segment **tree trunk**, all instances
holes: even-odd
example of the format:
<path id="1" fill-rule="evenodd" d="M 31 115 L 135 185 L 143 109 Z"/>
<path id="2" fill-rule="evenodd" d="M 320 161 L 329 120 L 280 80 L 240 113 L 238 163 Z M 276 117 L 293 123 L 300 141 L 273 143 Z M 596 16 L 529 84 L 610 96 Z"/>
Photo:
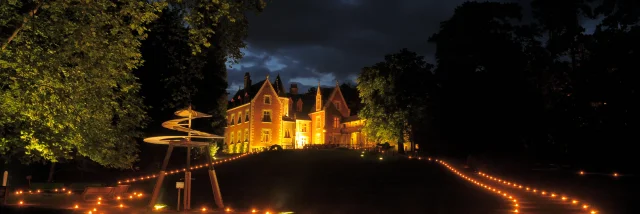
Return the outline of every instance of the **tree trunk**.
<path id="1" fill-rule="evenodd" d="M 41 5 L 42 5 L 43 1 L 41 0 L 40 0 L 33 10 L 30 11 L 27 17 L 24 17 L 23 22 L 15 29 L 11 35 L 3 45 L 2 43 L 2 49 L 1 47 L 0 51 L 4 51 L 10 42 L 13 40 L 26 24 L 29 20 L 29 18 L 32 18 L 38 10 Z"/>
<path id="2" fill-rule="evenodd" d="M 55 162 L 51 162 L 49 174 L 48 178 L 47 183 L 52 183 L 53 181 L 53 177 L 55 169 L 55 164 L 56 164 Z"/>
<path id="3" fill-rule="evenodd" d="M 398 145 L 398 152 L 399 154 L 403 154 L 405 153 L 404 150 L 404 132 L 402 129 L 400 132 L 400 137 L 399 137 L 397 145 Z"/>

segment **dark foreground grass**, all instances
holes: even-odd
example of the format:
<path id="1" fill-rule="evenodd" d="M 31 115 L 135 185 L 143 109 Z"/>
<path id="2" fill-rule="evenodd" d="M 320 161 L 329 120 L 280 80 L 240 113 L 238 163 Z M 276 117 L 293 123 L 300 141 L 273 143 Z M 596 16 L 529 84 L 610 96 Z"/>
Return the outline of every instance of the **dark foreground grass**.
<path id="1" fill-rule="evenodd" d="M 263 211 L 291 211 L 297 213 L 432 213 L 438 214 L 477 213 L 506 213 L 509 206 L 504 200 L 462 180 L 435 163 L 424 161 L 387 157 L 381 162 L 376 155 L 367 154 L 363 159 L 358 151 L 321 150 L 293 151 L 268 152 L 250 156 L 217 166 L 216 169 L 225 205 L 237 211 L 249 211 L 253 209 Z M 192 209 L 207 207 L 210 211 L 214 206 L 208 175 L 204 169 L 199 169 L 193 172 Z M 175 183 L 182 175 L 171 175 L 165 181 L 159 203 L 167 204 L 169 209 L 175 209 L 177 198 Z M 132 187 L 132 191 L 141 190 L 150 195 L 153 182 L 142 182 Z M 54 210 L 47 212 L 36 210 L 31 212 L 21 208 L 20 213 L 59 213 Z M 12 213 L 11 209 L 3 208 L 2 213 Z"/>
<path id="2" fill-rule="evenodd" d="M 497 213 L 508 206 L 502 200 L 464 182 L 439 166 L 422 161 L 390 158 L 381 161 L 371 155 L 367 155 L 363 159 L 357 151 L 313 150 L 309 151 L 289 151 L 265 153 L 239 160 L 231 164 L 222 165 L 216 168 L 225 204 L 233 208 L 247 210 L 255 208 L 262 210 L 269 209 L 281 211 L 292 211 L 298 213 Z M 195 171 L 194 175 L 192 208 L 198 208 L 202 206 L 213 207 L 211 189 L 205 171 Z M 164 203 L 175 206 L 175 188 L 162 198 Z"/>

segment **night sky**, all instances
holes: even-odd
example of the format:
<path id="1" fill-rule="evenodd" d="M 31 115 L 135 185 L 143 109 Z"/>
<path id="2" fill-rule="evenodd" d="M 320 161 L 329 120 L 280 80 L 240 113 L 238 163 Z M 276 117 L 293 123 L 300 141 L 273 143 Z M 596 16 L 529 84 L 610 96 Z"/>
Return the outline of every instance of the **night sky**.
<path id="1" fill-rule="evenodd" d="M 427 62 L 435 64 L 434 55 L 435 46 L 427 42 L 428 38 L 438 30 L 439 23 L 451 17 L 455 8 L 466 0 L 267 0 L 268 4 L 263 13 L 249 16 L 250 27 L 247 41 L 248 47 L 243 50 L 245 57 L 228 71 L 229 92 L 233 94 L 243 83 L 244 72 L 251 72 L 253 82 L 262 81 L 269 72 L 272 82 L 276 75 L 280 74 L 287 90 L 290 83 L 297 82 L 301 92 L 317 85 L 319 80 L 323 86 L 335 86 L 335 81 L 355 83 L 355 79 L 361 68 L 383 60 L 384 55 L 396 52 L 403 48 L 407 48 L 426 57 Z M 505 0 L 501 2 L 518 2 L 523 6 L 525 19 L 530 21 L 529 0 Z"/>

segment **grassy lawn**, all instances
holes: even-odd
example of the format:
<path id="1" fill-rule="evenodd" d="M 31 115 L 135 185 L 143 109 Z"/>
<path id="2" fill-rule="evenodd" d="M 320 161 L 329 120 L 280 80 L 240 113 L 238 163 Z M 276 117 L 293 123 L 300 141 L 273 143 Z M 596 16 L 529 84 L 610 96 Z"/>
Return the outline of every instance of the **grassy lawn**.
<path id="1" fill-rule="evenodd" d="M 361 158 L 359 151 L 331 150 L 320 150 L 268 152 L 250 156 L 217 166 L 216 169 L 225 205 L 237 211 L 247 211 L 254 209 L 261 211 L 292 211 L 296 213 L 506 213 L 510 206 L 502 200 L 455 176 L 437 164 L 422 161 L 393 157 L 386 157 L 380 161 L 378 155 L 368 154 Z M 193 171 L 192 210 L 206 207 L 210 210 L 215 207 L 208 176 L 204 168 Z M 177 199 L 175 185 L 182 175 L 170 175 L 166 179 L 158 202 L 168 205 L 167 210 L 175 209 Z M 146 181 L 133 184 L 131 191 L 142 191 L 149 197 L 154 182 Z M 68 204 L 78 199 L 60 198 L 58 204 Z M 143 207 L 148 198 L 130 204 L 139 207 Z M 37 211 L 27 212 L 24 208 L 19 213 L 41 213 Z M 38 201 L 33 198 L 28 201 Z"/>
<path id="2" fill-rule="evenodd" d="M 255 209 L 262 210 L 293 211 L 297 213 L 495 213 L 502 212 L 508 208 L 504 201 L 461 180 L 439 166 L 422 161 L 401 159 L 388 157 L 380 161 L 376 155 L 367 154 L 363 159 L 358 151 L 320 150 L 295 151 L 288 151 L 263 153 L 216 167 L 222 193 L 226 205 L 236 209 L 245 210 Z M 197 209 L 203 206 L 214 207 L 208 176 L 202 169 L 193 172 L 194 181 L 193 186 L 192 209 Z M 161 202 L 175 208 L 176 198 L 175 182 L 179 176 L 171 176 L 167 181 Z"/>

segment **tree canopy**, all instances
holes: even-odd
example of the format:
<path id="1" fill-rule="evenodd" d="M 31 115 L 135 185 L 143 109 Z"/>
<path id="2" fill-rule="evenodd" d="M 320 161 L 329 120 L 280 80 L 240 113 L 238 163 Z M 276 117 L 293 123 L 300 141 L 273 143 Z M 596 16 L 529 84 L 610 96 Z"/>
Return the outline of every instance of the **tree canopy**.
<path id="1" fill-rule="evenodd" d="M 188 48 L 181 51 L 201 60 L 185 60 L 183 56 L 170 56 L 179 59 L 172 61 L 179 74 L 164 78 L 168 85 L 199 76 L 184 68 L 189 64 L 205 69 L 215 63 L 206 64 L 207 60 L 216 62 L 214 66 L 223 67 L 227 59 L 237 60 L 242 57 L 240 50 L 245 45 L 243 41 L 248 24 L 244 14 L 248 10 L 262 10 L 265 3 L 261 0 L 248 0 L 244 1 L 226 0 L 207 1 L 187 0 L 148 1 L 128 0 L 119 1 L 103 0 L 94 1 L 68 0 L 58 1 L 32 0 L 22 1 L 8 0 L 0 2 L 0 136 L 0 153 L 4 157 L 21 157 L 26 163 L 36 161 L 49 161 L 54 162 L 79 156 L 87 157 L 106 167 L 129 168 L 138 157 L 136 139 L 141 136 L 141 129 L 147 120 L 144 104 L 138 93 L 141 87 L 132 71 L 142 65 L 141 42 L 148 36 L 149 24 L 169 10 L 176 10 L 172 18 L 178 18 L 177 27 L 178 34 Z M 226 71 L 205 73 L 200 76 L 215 75 L 219 77 L 212 85 L 224 88 L 219 93 L 222 101 L 226 87 Z M 190 94 L 188 98 L 175 97 L 176 103 L 193 98 Z"/>
<path id="2" fill-rule="evenodd" d="M 140 87 L 130 71 L 142 63 L 139 51 L 140 41 L 145 38 L 146 24 L 156 18 L 157 5 L 132 0 L 115 2 L 109 1 L 96 1 L 92 3 L 81 1 L 8 1 L 0 5 L 0 16 L 2 32 L 13 32 L 7 37 L 3 34 L 0 56 L 0 130 L 3 137 L 0 141 L 0 152 L 22 155 L 26 161 L 46 160 L 54 162 L 71 158 L 75 155 L 86 156 L 103 165 L 111 167 L 126 168 L 137 159 L 135 138 L 139 136 L 139 129 L 145 120 L 144 108 L 137 93 Z"/>
<path id="3" fill-rule="evenodd" d="M 363 106 L 358 115 L 366 121 L 364 131 L 370 139 L 380 142 L 390 142 L 397 143 L 399 151 L 403 152 L 403 144 L 412 134 L 411 127 L 426 117 L 424 113 L 429 95 L 429 88 L 423 86 L 423 81 L 431 80 L 431 71 L 432 65 L 426 63 L 422 56 L 403 48 L 399 53 L 385 56 L 385 61 L 377 63 L 372 66 L 363 68 L 357 80 L 357 87 Z"/>

